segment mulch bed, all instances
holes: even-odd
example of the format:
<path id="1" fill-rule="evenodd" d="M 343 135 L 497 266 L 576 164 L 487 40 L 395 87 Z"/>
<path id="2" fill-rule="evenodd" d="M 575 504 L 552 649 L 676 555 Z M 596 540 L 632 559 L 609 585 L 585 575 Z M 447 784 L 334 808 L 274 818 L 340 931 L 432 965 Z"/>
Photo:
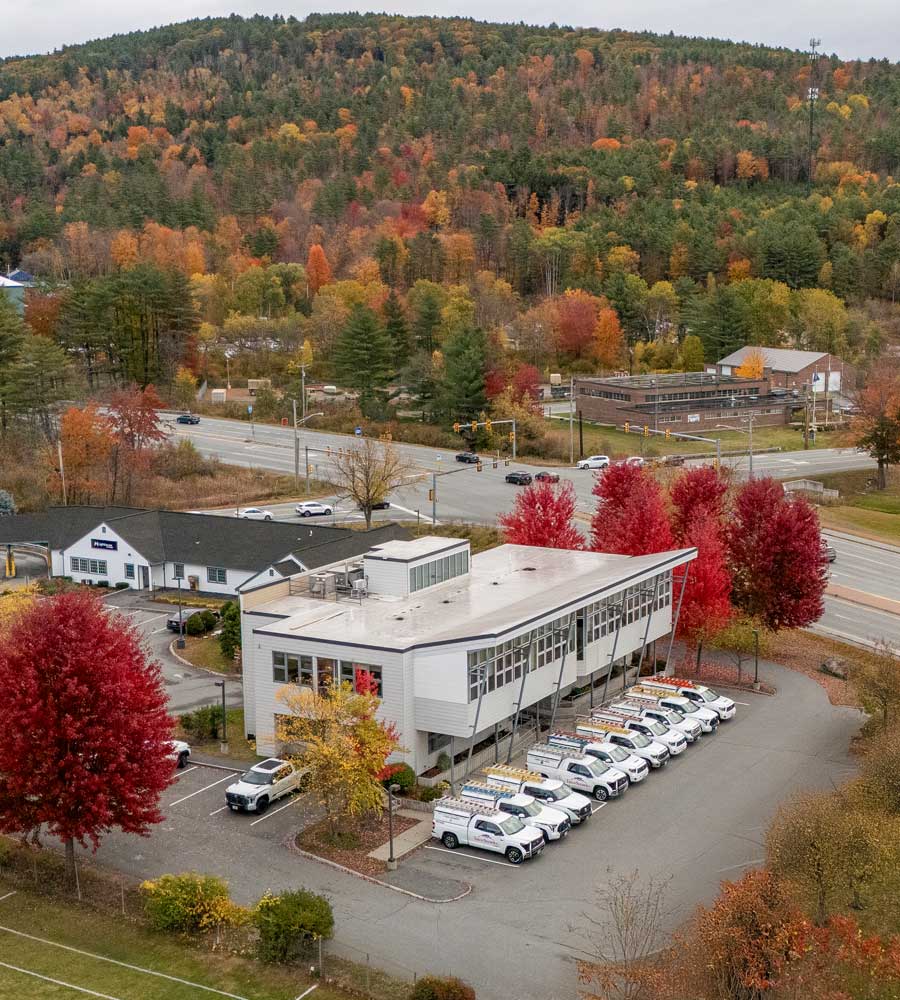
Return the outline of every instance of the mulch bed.
<path id="1" fill-rule="evenodd" d="M 843 659 L 851 664 L 861 662 L 867 657 L 866 652 L 853 646 L 800 630 L 792 630 L 778 634 L 769 640 L 767 658 L 810 677 L 823 687 L 832 705 L 860 707 L 852 687 L 847 681 L 822 673 L 821 665 L 831 658 Z"/>
<path id="2" fill-rule="evenodd" d="M 674 675 L 691 680 L 695 680 L 704 685 L 712 687 L 728 687 L 755 693 L 775 694 L 776 690 L 774 686 L 761 681 L 758 689 L 754 688 L 751 663 L 750 674 L 745 667 L 739 680 L 736 666 L 702 661 L 698 672 L 695 659 L 689 657 L 676 665 Z"/>
<path id="3" fill-rule="evenodd" d="M 344 866 L 365 875 L 377 877 L 386 871 L 385 862 L 368 857 L 368 852 L 388 842 L 388 827 L 387 816 L 383 815 L 379 820 L 366 822 L 355 829 L 358 839 L 358 845 L 353 848 L 346 848 L 334 845 L 328 841 L 330 829 L 327 819 L 307 828 L 297 835 L 295 842 L 300 849 Z M 399 815 L 395 813 L 393 823 L 395 837 L 416 824 L 419 820 Z"/>

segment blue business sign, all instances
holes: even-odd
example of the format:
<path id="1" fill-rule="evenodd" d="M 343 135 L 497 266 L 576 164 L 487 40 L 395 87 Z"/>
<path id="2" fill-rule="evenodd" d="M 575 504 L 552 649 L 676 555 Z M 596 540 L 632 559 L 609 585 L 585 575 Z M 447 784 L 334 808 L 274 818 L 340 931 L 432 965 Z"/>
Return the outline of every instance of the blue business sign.
<path id="1" fill-rule="evenodd" d="M 91 545 L 92 549 L 96 549 L 112 551 L 117 551 L 117 541 L 102 539 L 91 539 Z"/>

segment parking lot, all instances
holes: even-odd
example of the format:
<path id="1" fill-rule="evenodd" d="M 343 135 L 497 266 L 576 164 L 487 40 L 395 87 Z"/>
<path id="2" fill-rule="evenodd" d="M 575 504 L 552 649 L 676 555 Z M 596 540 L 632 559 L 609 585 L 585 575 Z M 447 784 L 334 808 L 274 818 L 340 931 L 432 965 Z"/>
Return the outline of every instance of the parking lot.
<path id="1" fill-rule="evenodd" d="M 779 688 L 778 696 L 736 695 L 738 715 L 618 799 L 607 803 L 563 841 L 549 845 L 538 859 L 513 867 L 502 856 L 464 848 L 449 853 L 433 840 L 400 863 L 403 868 L 471 884 L 473 890 L 460 901 L 441 905 L 420 901 L 297 855 L 285 848 L 295 831 L 309 820 L 311 808 L 307 797 L 276 804 L 262 818 L 223 810 L 228 774 L 203 767 L 184 771 L 162 799 L 166 820 L 145 839 L 112 833 L 99 851 L 99 860 L 139 877 L 154 877 L 165 872 L 196 870 L 223 875 L 240 903 L 253 902 L 268 888 L 302 887 L 329 895 L 335 910 L 337 952 L 366 953 L 420 972 L 455 973 L 478 985 L 479 997 L 491 1000 L 514 994 L 522 1000 L 571 1000 L 578 994 L 572 959 L 585 954 L 586 941 L 573 931 L 598 914 L 598 897 L 612 870 L 668 879 L 665 931 L 675 927 L 698 903 L 713 898 L 722 879 L 734 878 L 764 858 L 764 831 L 779 802 L 798 789 L 829 787 L 846 779 L 855 769 L 847 747 L 862 718 L 858 711 L 830 706 L 822 688 L 807 677 L 766 664 L 760 674 Z M 473 941 L 494 941 L 491 949 L 473 948 Z M 528 954 L 528 974 L 523 974 L 522 951 Z"/>

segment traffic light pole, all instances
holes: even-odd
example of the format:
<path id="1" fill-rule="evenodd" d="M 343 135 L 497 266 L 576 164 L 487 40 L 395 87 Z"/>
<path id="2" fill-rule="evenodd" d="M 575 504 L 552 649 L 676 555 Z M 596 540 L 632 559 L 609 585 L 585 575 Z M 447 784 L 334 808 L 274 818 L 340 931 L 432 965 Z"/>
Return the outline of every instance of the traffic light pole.
<path id="1" fill-rule="evenodd" d="M 436 515 L 437 509 L 437 476 L 436 472 L 432 472 L 432 525 L 436 525 L 437 521 Z"/>

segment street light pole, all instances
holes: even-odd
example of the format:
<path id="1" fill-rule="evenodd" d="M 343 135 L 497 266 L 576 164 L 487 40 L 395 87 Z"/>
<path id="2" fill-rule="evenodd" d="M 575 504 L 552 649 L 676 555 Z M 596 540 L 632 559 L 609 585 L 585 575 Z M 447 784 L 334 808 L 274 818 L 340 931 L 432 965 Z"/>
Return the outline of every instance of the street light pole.
<path id="1" fill-rule="evenodd" d="M 299 489 L 299 437 L 298 428 L 297 405 L 296 399 L 292 399 L 293 422 L 294 440 L 294 471 L 295 489 Z"/>
<path id="2" fill-rule="evenodd" d="M 181 580 L 179 576 L 178 583 L 179 619 L 179 635 L 175 645 L 179 649 L 185 649 L 183 610 L 182 603 Z"/>
<path id="3" fill-rule="evenodd" d="M 228 753 L 229 748 L 227 736 L 226 696 L 224 679 L 223 681 L 214 681 L 215 686 L 221 688 L 222 696 L 222 728 L 220 746 L 221 753 Z"/>
<path id="4" fill-rule="evenodd" d="M 389 857 L 387 860 L 387 868 L 392 871 L 397 869 L 397 862 L 394 856 L 393 821 L 393 804 L 394 794 L 400 790 L 399 784 L 390 784 L 388 788 L 388 816 L 389 838 Z"/>
<path id="5" fill-rule="evenodd" d="M 306 418 L 307 402 L 305 387 L 306 368 L 305 364 L 301 364 L 301 396 L 302 416 Z"/>
<path id="6" fill-rule="evenodd" d="M 306 490 L 307 496 L 311 491 L 310 484 L 309 447 L 304 445 L 305 465 Z"/>
<path id="7" fill-rule="evenodd" d="M 759 680 L 758 676 L 759 658 L 759 633 L 758 629 L 753 629 L 754 641 L 754 689 L 759 691 Z"/>

